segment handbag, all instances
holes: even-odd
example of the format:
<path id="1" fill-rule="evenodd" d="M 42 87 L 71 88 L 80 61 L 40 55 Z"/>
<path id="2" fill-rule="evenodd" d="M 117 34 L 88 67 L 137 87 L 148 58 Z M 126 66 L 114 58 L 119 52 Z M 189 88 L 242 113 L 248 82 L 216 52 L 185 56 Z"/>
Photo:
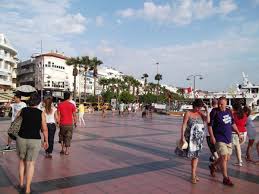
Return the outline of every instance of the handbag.
<path id="1" fill-rule="evenodd" d="M 177 144 L 177 147 L 181 150 L 187 149 L 188 147 L 188 142 L 184 139 L 182 143 L 181 140 L 178 140 L 176 144 Z"/>
<path id="2" fill-rule="evenodd" d="M 19 133 L 22 122 L 23 118 L 22 120 L 22 116 L 18 116 L 11 124 L 8 130 L 8 135 L 9 135 L 11 139 L 16 140 L 16 139 L 18 135 L 18 131 Z"/>

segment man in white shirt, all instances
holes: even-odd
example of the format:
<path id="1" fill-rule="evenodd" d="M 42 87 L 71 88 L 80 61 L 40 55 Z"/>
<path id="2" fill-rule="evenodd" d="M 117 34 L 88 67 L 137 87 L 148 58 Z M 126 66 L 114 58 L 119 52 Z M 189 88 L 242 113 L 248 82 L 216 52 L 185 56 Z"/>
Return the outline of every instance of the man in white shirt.
<path id="1" fill-rule="evenodd" d="M 7 107 L 11 107 L 12 109 L 12 115 L 11 122 L 13 122 L 14 121 L 16 117 L 18 112 L 23 108 L 27 106 L 26 105 L 25 103 L 21 101 L 21 95 L 18 93 L 16 93 L 13 99 L 14 103 L 10 103 L 10 102 L 5 106 Z M 12 141 L 12 140 L 10 136 L 8 136 L 8 144 L 6 146 L 5 150 L 10 150 L 10 145 Z"/>

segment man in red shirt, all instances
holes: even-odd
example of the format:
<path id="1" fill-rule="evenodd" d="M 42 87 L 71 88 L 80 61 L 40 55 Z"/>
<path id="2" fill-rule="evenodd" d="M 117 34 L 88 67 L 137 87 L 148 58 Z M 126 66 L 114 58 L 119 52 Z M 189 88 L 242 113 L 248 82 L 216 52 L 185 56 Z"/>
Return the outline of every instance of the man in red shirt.
<path id="1" fill-rule="evenodd" d="M 61 143 L 62 149 L 60 153 L 61 154 L 69 155 L 69 148 L 71 143 L 73 131 L 74 126 L 76 126 L 77 119 L 76 114 L 76 108 L 70 101 L 70 96 L 71 96 L 70 92 L 65 92 L 64 95 L 64 101 L 58 104 L 58 106 L 57 111 L 59 120 L 58 122 L 60 126 L 59 139 L 59 140 Z"/>

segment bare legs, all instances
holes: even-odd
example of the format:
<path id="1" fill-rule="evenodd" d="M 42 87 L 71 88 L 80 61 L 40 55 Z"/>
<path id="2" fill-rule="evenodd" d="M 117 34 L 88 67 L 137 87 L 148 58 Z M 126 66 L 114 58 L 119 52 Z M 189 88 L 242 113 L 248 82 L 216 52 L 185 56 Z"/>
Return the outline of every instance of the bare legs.
<path id="1" fill-rule="evenodd" d="M 19 168 L 18 166 L 19 172 L 19 186 L 22 187 L 24 186 L 24 177 L 26 174 L 25 163 L 27 162 L 24 160 L 20 159 L 19 164 Z"/>
<path id="2" fill-rule="evenodd" d="M 31 191 L 31 187 L 30 189 L 31 185 L 32 179 L 34 172 L 35 165 L 35 161 L 29 161 L 21 160 L 20 158 L 19 167 L 19 183 L 20 187 L 23 187 L 24 183 L 24 178 L 26 175 L 26 186 L 25 191 L 26 193 L 30 193 Z"/>
<path id="3" fill-rule="evenodd" d="M 191 175 L 192 173 L 192 183 L 194 183 L 195 184 L 198 180 L 196 174 L 197 166 L 198 162 L 198 158 L 193 158 L 191 161 L 191 166 L 192 170 Z"/>
<path id="4" fill-rule="evenodd" d="M 235 147 L 236 155 L 238 160 L 238 164 L 241 164 L 242 163 L 241 152 L 241 148 L 240 144 L 237 144 Z"/>
<path id="5" fill-rule="evenodd" d="M 220 158 L 219 158 L 221 166 L 223 177 L 226 178 L 228 177 L 227 168 L 227 164 L 230 157 L 229 155 L 222 155 L 224 156 L 220 156 Z"/>
<path id="6" fill-rule="evenodd" d="M 249 140 L 246 152 L 246 160 L 248 161 L 252 161 L 251 154 L 251 150 L 255 140 L 253 139 L 249 139 Z"/>
<path id="7" fill-rule="evenodd" d="M 85 127 L 84 115 L 79 115 L 79 125 L 82 126 L 82 122 Z"/>

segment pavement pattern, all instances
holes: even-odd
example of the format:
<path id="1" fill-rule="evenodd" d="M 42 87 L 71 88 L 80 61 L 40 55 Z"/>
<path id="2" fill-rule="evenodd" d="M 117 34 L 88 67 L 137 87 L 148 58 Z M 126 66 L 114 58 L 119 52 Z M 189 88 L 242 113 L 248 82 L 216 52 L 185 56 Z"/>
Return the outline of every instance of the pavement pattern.
<path id="1" fill-rule="evenodd" d="M 197 185 L 190 184 L 190 170 L 191 172 L 190 160 L 175 156 L 174 151 L 176 146 L 176 142 L 179 138 L 182 118 L 163 115 L 158 115 L 154 114 L 152 119 L 148 118 L 143 119 L 140 114 L 132 114 L 121 117 L 108 113 L 106 117 L 102 118 L 100 113 L 85 114 L 86 126 L 78 126 L 74 132 L 71 148 L 69 156 L 60 155 L 60 146 L 58 143 L 58 129 L 56 133 L 56 140 L 52 159 L 46 159 L 42 149 L 36 162 L 35 174 L 33 180 L 32 189 L 33 193 L 56 194 L 138 194 L 158 194 L 179 193 L 204 194 L 202 193 L 215 194 L 223 193 L 230 194 L 259 194 L 259 165 L 244 162 L 244 167 L 238 167 L 233 165 L 236 157 L 233 154 L 229 166 L 229 173 L 235 186 L 231 188 L 223 185 L 221 173 L 214 178 L 210 176 L 208 166 L 209 150 L 205 142 L 198 166 L 198 175 L 200 179 Z M 18 184 L 18 159 L 15 152 L 9 152 L 4 154 L 0 154 L 0 194 L 14 194 L 18 193 L 14 186 Z M 7 138 L 6 132 L 11 120 L 2 120 L 0 123 L 0 144 L 5 145 Z M 255 122 L 257 129 L 257 138 L 259 138 L 259 122 Z M 254 150 L 253 157 L 258 160 L 259 159 Z M 243 145 L 243 153 L 245 153 L 246 145 Z"/>

